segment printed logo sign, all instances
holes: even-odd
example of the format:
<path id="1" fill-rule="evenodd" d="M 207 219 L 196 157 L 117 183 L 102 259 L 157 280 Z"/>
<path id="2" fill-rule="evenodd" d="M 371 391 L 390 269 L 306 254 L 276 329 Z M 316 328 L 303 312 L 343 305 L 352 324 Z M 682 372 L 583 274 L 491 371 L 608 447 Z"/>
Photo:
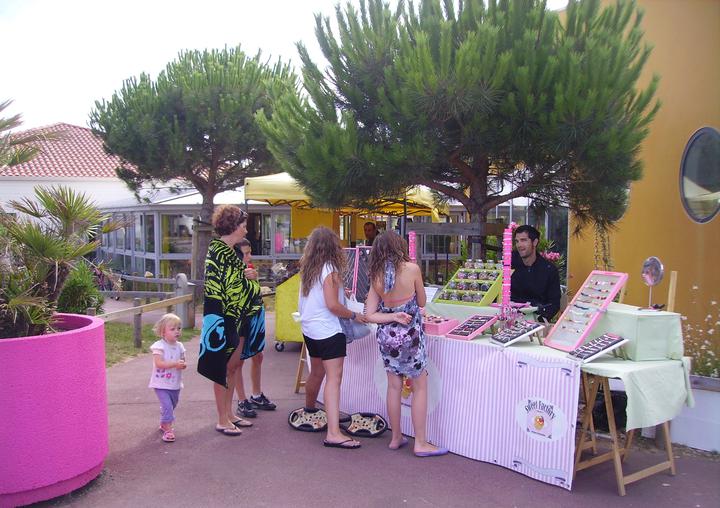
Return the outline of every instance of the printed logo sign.
<path id="1" fill-rule="evenodd" d="M 528 436 L 535 440 L 548 442 L 560 439 L 565 433 L 568 427 L 568 423 L 564 414 L 561 409 L 551 402 L 535 397 L 529 397 L 518 401 L 516 408 L 516 422 L 525 432 Z"/>

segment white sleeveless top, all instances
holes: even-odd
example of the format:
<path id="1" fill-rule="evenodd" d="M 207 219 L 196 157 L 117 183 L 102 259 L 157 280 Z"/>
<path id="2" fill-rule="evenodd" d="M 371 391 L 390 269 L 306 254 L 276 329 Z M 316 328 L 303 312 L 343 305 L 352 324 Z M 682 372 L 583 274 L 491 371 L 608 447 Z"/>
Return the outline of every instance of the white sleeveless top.
<path id="1" fill-rule="evenodd" d="M 333 314 L 327 307 L 323 292 L 323 285 L 326 278 L 336 270 L 328 263 L 323 268 L 319 279 L 310 290 L 307 296 L 303 296 L 302 281 L 300 287 L 299 302 L 298 306 L 301 319 L 301 323 L 302 333 L 309 338 L 317 340 L 325 339 L 342 332 L 338 317 Z M 338 300 L 342 302 L 342 295 L 343 289 L 341 285 L 338 291 Z"/>

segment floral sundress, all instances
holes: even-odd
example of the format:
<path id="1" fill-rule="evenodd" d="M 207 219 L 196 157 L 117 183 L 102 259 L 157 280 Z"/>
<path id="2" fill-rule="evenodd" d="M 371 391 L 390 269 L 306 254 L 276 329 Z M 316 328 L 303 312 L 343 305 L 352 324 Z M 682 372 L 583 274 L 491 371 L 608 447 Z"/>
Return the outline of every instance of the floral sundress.
<path id="1" fill-rule="evenodd" d="M 381 299 L 377 310 L 383 313 L 405 312 L 413 317 L 407 326 L 396 322 L 378 325 L 376 336 L 385 370 L 399 376 L 406 376 L 414 379 L 424 372 L 427 361 L 426 347 L 422 324 L 422 318 L 415 294 L 411 299 L 402 305 L 394 307 L 387 307 Z M 391 262 L 387 262 L 384 281 L 384 290 L 386 294 L 392 289 L 395 283 L 395 269 Z"/>

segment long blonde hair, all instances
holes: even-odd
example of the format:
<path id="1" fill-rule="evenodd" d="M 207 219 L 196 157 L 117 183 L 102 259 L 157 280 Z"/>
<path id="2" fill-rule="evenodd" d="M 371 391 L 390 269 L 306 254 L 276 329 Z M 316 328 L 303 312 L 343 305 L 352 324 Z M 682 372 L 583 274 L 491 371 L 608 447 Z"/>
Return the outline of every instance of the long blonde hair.
<path id="1" fill-rule="evenodd" d="M 336 233 L 326 227 L 320 226 L 314 229 L 310 235 L 302 257 L 300 261 L 300 273 L 303 296 L 307 296 L 314 285 L 320 278 L 324 265 L 329 263 L 341 276 L 346 264 L 346 261 L 339 238 Z"/>
<path id="2" fill-rule="evenodd" d="M 401 262 L 409 262 L 408 249 L 408 245 L 404 238 L 392 231 L 388 231 L 375 238 L 370 255 L 369 266 L 369 270 L 370 280 L 372 284 L 378 283 L 382 286 L 384 283 L 384 277 L 386 264 L 389 260 L 395 269 L 395 273 L 398 274 Z"/>

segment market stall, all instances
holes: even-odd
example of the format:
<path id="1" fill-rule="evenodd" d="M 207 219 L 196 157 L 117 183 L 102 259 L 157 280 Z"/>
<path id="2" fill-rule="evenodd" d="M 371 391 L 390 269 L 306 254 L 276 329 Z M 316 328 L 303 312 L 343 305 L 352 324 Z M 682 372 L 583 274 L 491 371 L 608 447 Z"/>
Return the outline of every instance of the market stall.
<path id="1" fill-rule="evenodd" d="M 498 307 L 481 306 L 480 299 L 447 298 L 447 287 L 437 293 L 441 300 L 427 304 L 424 325 L 428 355 L 428 401 L 427 440 L 465 457 L 500 465 L 541 481 L 571 490 L 575 472 L 612 459 L 620 496 L 625 494 L 625 485 L 665 470 L 675 474 L 671 443 L 666 437 L 667 460 L 628 475 L 621 459 L 629 455 L 629 446 L 621 447 L 614 421 L 608 379 L 621 379 L 627 393 L 627 443 L 631 443 L 635 429 L 668 423 L 687 405 L 693 404 L 689 381 L 689 360 L 683 356 L 679 314 L 613 303 L 629 276 L 621 272 L 592 271 L 547 335 L 547 327 L 528 321 L 509 300 L 509 235 L 506 230 L 502 271 L 502 301 Z M 373 332 L 369 336 L 349 344 L 344 366 L 340 410 L 350 413 L 365 411 L 388 417 L 386 407 L 387 378 Z M 582 455 L 586 450 L 599 451 L 591 413 L 599 387 L 603 386 L 610 425 L 611 451 L 583 460 Z M 405 382 L 402 397 L 402 433 L 413 436 L 410 411 L 412 400 L 411 384 Z M 454 283 L 477 279 L 468 277 L 477 272 L 481 278 L 494 276 L 499 266 L 464 265 L 464 277 L 453 277 Z M 578 403 L 581 385 L 586 407 L 578 433 Z M 460 292 L 481 291 L 452 288 Z"/>

